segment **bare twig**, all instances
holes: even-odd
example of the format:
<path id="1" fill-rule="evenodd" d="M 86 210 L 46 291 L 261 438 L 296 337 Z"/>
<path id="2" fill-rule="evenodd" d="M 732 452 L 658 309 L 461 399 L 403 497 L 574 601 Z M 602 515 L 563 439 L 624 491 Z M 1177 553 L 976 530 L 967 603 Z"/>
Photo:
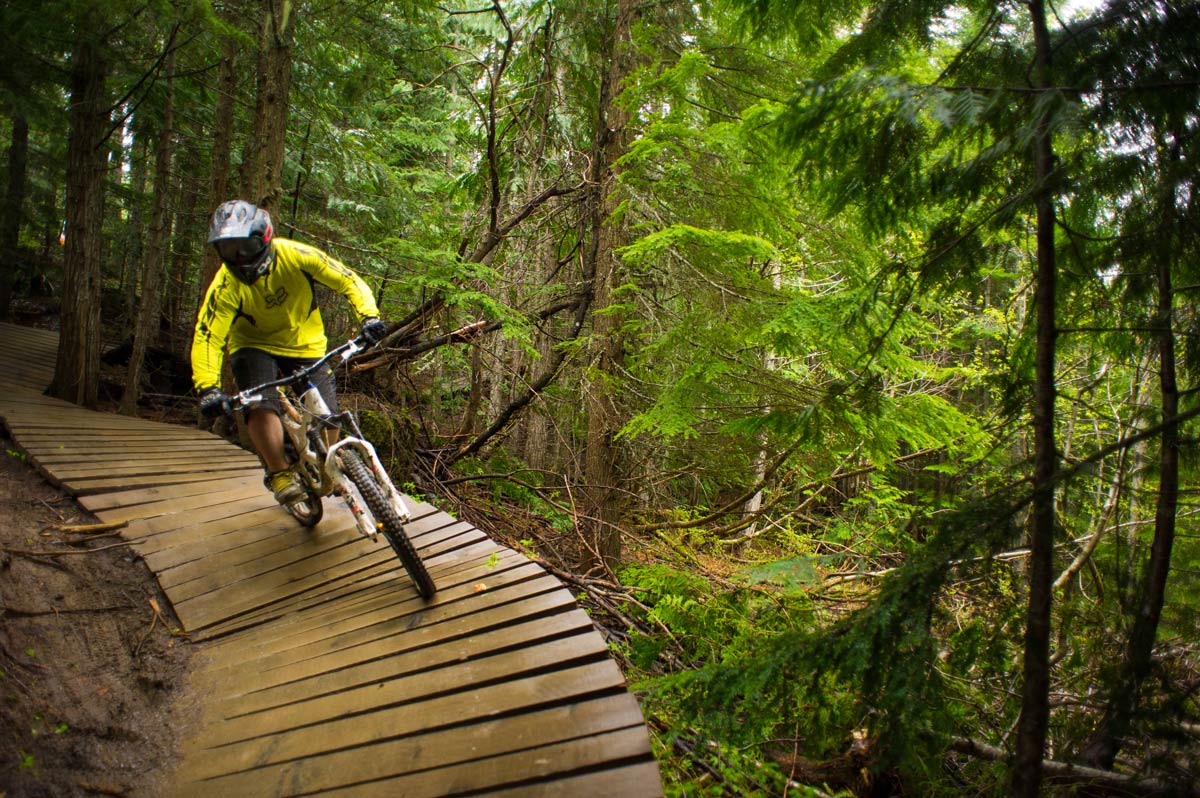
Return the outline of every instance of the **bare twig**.
<path id="1" fill-rule="evenodd" d="M 89 554 L 114 548 L 130 545 L 131 541 L 122 541 L 122 542 L 94 548 L 79 550 L 45 551 L 0 547 L 0 552 L 33 557 L 53 557 L 84 554 Z"/>
<path id="2" fill-rule="evenodd" d="M 128 526 L 128 520 L 115 522 L 89 524 L 71 525 L 63 524 L 55 525 L 45 528 L 58 532 L 70 534 L 88 534 L 112 531 L 122 529 Z"/>
<path id="3" fill-rule="evenodd" d="M 1119 791 L 1121 795 L 1142 796 L 1158 796 L 1169 795 L 1193 798 L 1200 795 L 1196 789 L 1167 783 L 1155 778 L 1134 776 L 1067 763 L 1044 759 L 1041 764 L 1044 772 L 1049 779 L 1065 781 L 1080 785 L 1093 785 Z M 951 749 L 959 753 L 993 761 L 1009 761 L 1012 756 L 1005 750 L 979 741 L 965 738 L 955 738 L 951 744 Z"/>
<path id="4" fill-rule="evenodd" d="M 95 607 L 63 608 L 53 608 L 46 610 L 26 610 L 9 606 L 0 607 L 0 616 L 9 615 L 20 617 L 37 617 L 49 615 L 72 614 L 129 610 L 134 609 L 130 604 Z"/>

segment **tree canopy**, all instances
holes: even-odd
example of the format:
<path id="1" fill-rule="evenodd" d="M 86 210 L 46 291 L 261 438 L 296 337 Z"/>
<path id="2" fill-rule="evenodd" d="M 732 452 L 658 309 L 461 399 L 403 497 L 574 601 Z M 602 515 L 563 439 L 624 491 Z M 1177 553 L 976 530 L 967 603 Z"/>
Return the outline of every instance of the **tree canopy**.
<path id="1" fill-rule="evenodd" d="M 162 382 L 154 364 L 186 355 L 198 302 L 219 264 L 203 243 L 211 209 L 236 195 L 267 207 L 278 234 L 317 245 L 365 276 L 391 326 L 383 347 L 354 359 L 346 384 L 399 481 L 533 555 L 577 587 L 643 697 L 670 795 L 723 795 L 1194 794 L 1200 767 L 1200 650 L 1197 645 L 1200 221 L 1197 209 L 1200 5 L 1192 0 L 1108 0 L 1104 3 L 742 0 L 479 3 L 313 0 L 54 0 L 0 5 L 0 135 L 8 144 L 0 212 L 0 317 L 60 325 L 62 346 L 53 392 L 74 402 L 191 411 L 192 397 Z M 332 337 L 354 323 L 334 297 L 320 298 Z M 118 375 L 100 359 L 124 334 L 134 354 Z"/>

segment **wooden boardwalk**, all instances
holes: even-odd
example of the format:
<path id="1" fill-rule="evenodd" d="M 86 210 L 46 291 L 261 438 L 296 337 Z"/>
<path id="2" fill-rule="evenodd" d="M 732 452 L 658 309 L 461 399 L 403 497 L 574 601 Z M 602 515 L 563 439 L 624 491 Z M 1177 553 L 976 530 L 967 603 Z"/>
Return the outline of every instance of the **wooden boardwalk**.
<path id="1" fill-rule="evenodd" d="M 603 640 L 563 586 L 531 560 L 428 505 L 416 501 L 409 531 L 440 589 L 434 601 L 422 602 L 386 544 L 361 538 L 344 508 L 327 501 L 325 520 L 314 530 L 301 529 L 265 492 L 257 458 L 213 435 L 183 427 L 93 412 L 40 395 L 52 375 L 57 335 L 0 323 L 0 417 L 14 441 L 48 480 L 66 490 L 103 521 L 129 521 L 122 533 L 153 571 L 197 648 L 200 664 L 192 678 L 206 705 L 200 729 L 186 744 L 171 794 L 179 796 L 547 796 L 662 796 L 662 788 L 642 716 Z"/>

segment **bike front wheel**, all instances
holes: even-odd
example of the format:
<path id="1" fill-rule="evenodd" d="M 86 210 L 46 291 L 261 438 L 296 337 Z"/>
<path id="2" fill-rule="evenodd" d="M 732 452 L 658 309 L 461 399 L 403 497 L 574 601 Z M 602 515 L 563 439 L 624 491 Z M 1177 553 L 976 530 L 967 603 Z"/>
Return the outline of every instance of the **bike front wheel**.
<path id="1" fill-rule="evenodd" d="M 340 454 L 345 472 L 357 489 L 374 517 L 376 524 L 400 560 L 413 582 L 420 596 L 428 600 L 433 597 L 437 589 L 425 566 L 403 528 L 403 524 L 387 499 L 383 489 L 357 452 L 343 449 Z"/>

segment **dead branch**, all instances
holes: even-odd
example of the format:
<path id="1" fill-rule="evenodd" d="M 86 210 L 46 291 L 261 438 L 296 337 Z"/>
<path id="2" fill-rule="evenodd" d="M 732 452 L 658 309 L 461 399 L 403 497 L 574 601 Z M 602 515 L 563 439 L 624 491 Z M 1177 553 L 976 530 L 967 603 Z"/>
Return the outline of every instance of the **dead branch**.
<path id="1" fill-rule="evenodd" d="M 0 552 L 30 557 L 55 557 L 71 555 L 89 554 L 114 548 L 130 545 L 133 541 L 124 541 L 90 549 L 54 551 L 32 550 L 14 548 L 0 547 Z"/>
<path id="2" fill-rule="evenodd" d="M 1041 764 L 1046 777 L 1082 786 L 1090 786 L 1111 790 L 1122 795 L 1155 797 L 1174 796 L 1181 798 L 1193 798 L 1200 795 L 1196 788 L 1170 784 L 1154 778 L 1134 776 L 1051 760 L 1043 760 Z M 966 738 L 955 738 L 951 743 L 951 749 L 959 753 L 992 761 L 1011 761 L 1011 755 L 1003 749 L 979 741 Z"/>
<path id="3" fill-rule="evenodd" d="M 130 605 L 109 605 L 111 606 L 68 608 L 53 608 L 46 610 L 26 610 L 9 606 L 0 606 L 0 616 L 31 617 L 38 617 L 51 615 L 74 614 L 130 610 L 134 608 Z"/>
<path id="4" fill-rule="evenodd" d="M 67 524 L 52 525 L 45 529 L 62 533 L 73 534 L 88 534 L 112 531 L 122 529 L 128 526 L 128 521 L 120 521 L 116 522 L 71 525 Z"/>

